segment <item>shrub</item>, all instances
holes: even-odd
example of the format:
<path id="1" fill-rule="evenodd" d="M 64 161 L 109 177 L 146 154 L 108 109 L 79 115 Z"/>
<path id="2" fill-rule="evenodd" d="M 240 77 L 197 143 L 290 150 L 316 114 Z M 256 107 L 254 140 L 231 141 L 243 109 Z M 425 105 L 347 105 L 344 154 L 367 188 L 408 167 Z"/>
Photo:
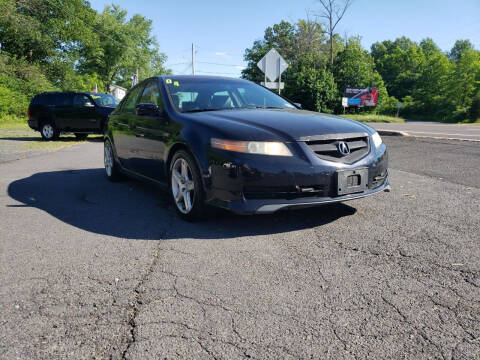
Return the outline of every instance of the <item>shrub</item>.
<path id="1" fill-rule="evenodd" d="M 468 118 L 474 122 L 479 119 L 480 119 L 480 92 L 478 92 L 476 96 L 475 96 L 473 100 L 470 108 L 468 112 Z"/>

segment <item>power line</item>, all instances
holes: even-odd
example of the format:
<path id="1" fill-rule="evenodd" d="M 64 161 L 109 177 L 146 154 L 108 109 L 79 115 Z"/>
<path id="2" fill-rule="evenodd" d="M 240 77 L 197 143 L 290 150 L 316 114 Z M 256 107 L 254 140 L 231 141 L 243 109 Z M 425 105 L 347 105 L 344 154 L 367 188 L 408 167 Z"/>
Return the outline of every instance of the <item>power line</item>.
<path id="1" fill-rule="evenodd" d="M 223 66 L 238 67 L 242 67 L 242 68 L 246 67 L 245 65 L 231 64 L 223 63 L 209 62 L 197 61 L 197 63 L 207 64 L 214 65 Z"/>
<path id="2" fill-rule="evenodd" d="M 189 65 L 192 63 L 188 62 L 181 62 L 179 63 L 169 64 L 165 64 L 166 67 L 180 65 L 189 64 Z"/>
<path id="3" fill-rule="evenodd" d="M 201 50 L 201 49 L 214 53 L 220 52 L 218 50 L 214 50 L 209 48 L 204 48 L 206 47 L 196 45 L 196 48 Z M 239 56 L 243 58 L 244 54 L 234 53 L 233 54 L 229 53 L 229 55 L 235 56 Z"/>
<path id="4" fill-rule="evenodd" d="M 226 75 L 239 75 L 239 73 L 225 72 L 214 72 L 202 71 L 198 71 L 198 70 L 195 72 L 200 73 L 209 74 Z"/>

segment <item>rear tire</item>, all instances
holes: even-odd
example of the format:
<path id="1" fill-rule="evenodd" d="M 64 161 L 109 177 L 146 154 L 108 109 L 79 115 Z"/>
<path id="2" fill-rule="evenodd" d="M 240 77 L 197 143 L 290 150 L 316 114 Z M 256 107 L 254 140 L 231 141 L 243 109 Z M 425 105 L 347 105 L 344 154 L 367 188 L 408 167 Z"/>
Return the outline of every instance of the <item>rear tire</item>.
<path id="1" fill-rule="evenodd" d="M 75 133 L 75 138 L 76 136 L 77 140 L 85 140 L 87 138 L 88 134 L 80 133 Z"/>
<path id="2" fill-rule="evenodd" d="M 110 140 L 106 139 L 104 143 L 104 158 L 105 172 L 108 179 L 113 182 L 116 182 L 122 179 L 122 174 L 119 169 L 119 166 L 115 159 L 113 148 L 112 144 L 111 144 Z"/>
<path id="3" fill-rule="evenodd" d="M 200 172 L 192 155 L 184 150 L 180 150 L 174 154 L 170 163 L 169 176 L 171 198 L 178 215 L 183 219 L 187 221 L 193 221 L 201 219 L 204 215 L 205 207 L 203 186 Z"/>
<path id="4" fill-rule="evenodd" d="M 40 131 L 41 135 L 44 140 L 49 141 L 58 139 L 59 135 L 59 131 L 57 130 L 55 126 L 52 122 L 48 121 L 49 122 L 44 122 L 41 124 Z"/>

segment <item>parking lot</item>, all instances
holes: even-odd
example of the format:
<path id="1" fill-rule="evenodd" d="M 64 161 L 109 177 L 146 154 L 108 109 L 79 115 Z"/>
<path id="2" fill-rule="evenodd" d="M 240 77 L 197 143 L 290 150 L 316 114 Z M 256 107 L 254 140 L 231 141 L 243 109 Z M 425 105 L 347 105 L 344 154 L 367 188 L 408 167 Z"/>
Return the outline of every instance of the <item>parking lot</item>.
<path id="1" fill-rule="evenodd" d="M 86 142 L 52 152 L 34 153 L 20 160 L 10 160 L 0 164 L 0 307 L 1 311 L 0 359 L 237 359 L 328 359 L 480 359 L 480 144 L 476 142 L 400 137 L 383 137 L 389 148 L 391 192 L 346 203 L 260 216 L 239 216 L 215 210 L 203 223 L 187 223 L 178 219 L 165 191 L 134 180 L 111 184 L 104 176 L 102 142 Z"/>

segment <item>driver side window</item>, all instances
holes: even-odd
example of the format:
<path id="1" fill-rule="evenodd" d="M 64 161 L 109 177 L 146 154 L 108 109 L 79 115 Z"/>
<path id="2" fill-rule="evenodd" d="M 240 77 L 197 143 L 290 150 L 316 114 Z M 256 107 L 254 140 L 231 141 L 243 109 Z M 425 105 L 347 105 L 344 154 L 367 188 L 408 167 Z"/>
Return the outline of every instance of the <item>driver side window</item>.
<path id="1" fill-rule="evenodd" d="M 163 104 L 161 99 L 161 95 L 157 85 L 156 82 L 152 81 L 148 83 L 145 87 L 141 97 L 138 103 L 148 103 L 158 105 L 159 109 L 163 109 Z"/>
<path id="2" fill-rule="evenodd" d="M 136 101 L 139 95 L 139 94 L 143 87 L 142 86 L 138 86 L 132 90 L 127 94 L 125 102 L 121 109 L 122 111 L 131 112 L 135 110 Z"/>
<path id="3" fill-rule="evenodd" d="M 77 107 L 92 106 L 93 106 L 93 104 L 91 100 L 88 96 L 84 95 L 75 95 L 73 101 L 73 105 Z"/>

